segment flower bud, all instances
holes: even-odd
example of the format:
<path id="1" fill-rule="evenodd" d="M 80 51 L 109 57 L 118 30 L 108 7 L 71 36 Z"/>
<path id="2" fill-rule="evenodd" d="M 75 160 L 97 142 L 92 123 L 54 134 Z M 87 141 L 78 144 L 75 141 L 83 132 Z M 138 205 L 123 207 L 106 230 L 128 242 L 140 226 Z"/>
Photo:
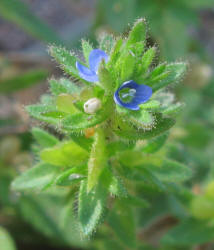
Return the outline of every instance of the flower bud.
<path id="1" fill-rule="evenodd" d="M 101 105 L 101 101 L 97 98 L 92 98 L 88 100 L 84 105 L 84 109 L 85 113 L 92 114 L 96 113 L 96 111 L 100 109 Z"/>

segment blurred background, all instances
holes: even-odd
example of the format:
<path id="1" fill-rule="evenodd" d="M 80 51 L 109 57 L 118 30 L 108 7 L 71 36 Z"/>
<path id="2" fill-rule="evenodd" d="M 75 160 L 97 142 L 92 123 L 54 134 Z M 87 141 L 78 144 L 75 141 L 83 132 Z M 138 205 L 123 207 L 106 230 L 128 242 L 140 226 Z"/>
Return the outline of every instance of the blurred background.
<path id="1" fill-rule="evenodd" d="M 10 190 L 10 183 L 13 178 L 31 166 L 33 160 L 32 147 L 33 140 L 29 131 L 34 123 L 24 111 L 23 105 L 38 102 L 40 95 L 48 91 L 47 80 L 52 75 L 59 76 L 63 74 L 47 53 L 47 44 L 54 44 L 61 45 L 74 50 L 78 53 L 81 38 L 89 39 L 96 46 L 96 40 L 100 38 L 103 32 L 110 32 L 116 36 L 121 33 L 125 35 L 129 29 L 128 25 L 134 22 L 137 18 L 146 17 L 149 29 L 148 45 L 158 44 L 160 50 L 159 55 L 160 60 L 169 62 L 185 60 L 189 62 L 189 71 L 182 85 L 175 86 L 176 98 L 186 104 L 184 109 L 171 133 L 169 151 L 172 157 L 188 165 L 193 169 L 194 175 L 188 185 L 195 192 L 199 192 L 206 183 L 214 178 L 214 44 L 214 0 L 96 0 L 0 0 L 0 250 L 51 249 L 80 249 L 88 244 L 75 235 L 75 226 L 63 228 L 59 221 L 59 214 L 64 218 L 64 211 L 60 207 L 64 203 L 57 195 L 20 195 Z M 73 225 L 77 222 L 73 217 Z"/>

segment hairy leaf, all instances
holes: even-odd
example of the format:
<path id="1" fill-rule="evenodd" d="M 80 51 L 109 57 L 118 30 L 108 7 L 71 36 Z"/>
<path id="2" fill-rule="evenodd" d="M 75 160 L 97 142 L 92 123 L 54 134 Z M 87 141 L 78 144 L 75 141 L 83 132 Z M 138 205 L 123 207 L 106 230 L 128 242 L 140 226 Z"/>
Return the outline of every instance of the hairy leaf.
<path id="1" fill-rule="evenodd" d="M 82 148 L 72 141 L 65 141 L 61 143 L 60 143 L 53 147 L 44 149 L 41 153 L 41 159 L 48 163 L 55 165 L 64 167 L 68 167 L 72 166 L 72 167 L 86 163 L 88 157 L 88 153 Z"/>
<path id="2" fill-rule="evenodd" d="M 81 183 L 79 195 L 79 200 L 78 215 L 82 230 L 83 231 L 85 235 L 91 235 L 95 230 L 97 225 L 101 222 L 104 211 L 106 205 L 107 191 L 106 180 L 102 177 L 99 182 L 94 188 L 92 191 L 88 192 L 87 189 L 87 181 L 82 181 Z"/>
<path id="3" fill-rule="evenodd" d="M 21 191 L 29 189 L 40 190 L 44 189 L 51 185 L 60 171 L 60 168 L 57 167 L 47 163 L 40 163 L 26 171 L 21 175 L 16 178 L 12 183 L 12 187 L 14 190 Z"/>
<path id="4" fill-rule="evenodd" d="M 36 127 L 32 129 L 32 132 L 33 136 L 38 143 L 43 147 L 49 147 L 54 146 L 60 141 L 57 138 L 40 128 L 36 128 Z"/>

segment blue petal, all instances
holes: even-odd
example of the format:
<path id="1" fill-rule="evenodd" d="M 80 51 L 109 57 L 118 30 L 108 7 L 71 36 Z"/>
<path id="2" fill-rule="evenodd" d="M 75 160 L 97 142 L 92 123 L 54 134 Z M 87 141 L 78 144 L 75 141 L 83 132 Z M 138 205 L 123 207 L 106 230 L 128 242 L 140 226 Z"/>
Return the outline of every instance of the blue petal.
<path id="1" fill-rule="evenodd" d="M 91 82 L 96 82 L 98 81 L 98 77 L 96 73 L 90 69 L 86 67 L 78 62 L 76 62 L 76 68 L 77 68 L 79 72 L 79 76 L 85 80 Z"/>
<path id="2" fill-rule="evenodd" d="M 152 88 L 146 85 L 140 84 L 140 85 L 131 80 L 131 81 L 124 82 L 117 90 L 114 95 L 114 101 L 119 105 L 126 108 L 133 110 L 139 110 L 139 104 L 144 103 L 147 101 L 148 101 L 152 94 Z M 126 88 L 135 89 L 136 91 L 135 95 L 130 103 L 126 103 L 121 100 L 119 94 L 120 90 L 124 89 L 122 88 Z"/>
<path id="3" fill-rule="evenodd" d="M 106 63 L 107 62 L 109 58 L 107 54 L 103 51 L 99 49 L 96 49 L 92 50 L 89 56 L 89 65 L 91 70 L 97 73 L 99 65 L 103 58 L 104 59 Z"/>

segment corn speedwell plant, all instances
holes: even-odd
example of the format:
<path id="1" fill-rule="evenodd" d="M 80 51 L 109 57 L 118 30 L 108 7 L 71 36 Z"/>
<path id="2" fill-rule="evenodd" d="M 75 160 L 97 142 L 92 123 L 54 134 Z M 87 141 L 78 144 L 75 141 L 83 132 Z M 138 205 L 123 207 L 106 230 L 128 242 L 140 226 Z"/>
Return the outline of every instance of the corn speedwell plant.
<path id="1" fill-rule="evenodd" d="M 127 239 L 124 232 L 118 229 L 121 223 L 126 223 L 131 228 L 134 221 L 132 217 L 133 207 L 138 206 L 144 207 L 150 205 L 142 196 L 144 190 L 156 190 L 164 192 L 175 189 L 175 185 L 191 176 L 191 170 L 179 163 L 167 158 L 165 149 L 161 149 L 168 136 L 168 130 L 175 124 L 175 114 L 182 108 L 182 104 L 174 102 L 174 96 L 165 89 L 170 85 L 177 83 L 182 77 L 186 70 L 186 64 L 181 62 L 158 64 L 156 56 L 157 51 L 156 47 L 146 48 L 146 25 L 144 19 L 139 19 L 133 26 L 127 38 L 115 38 L 106 34 L 101 40 L 98 47 L 94 48 L 86 41 L 82 40 L 83 61 L 62 47 L 50 46 L 50 53 L 71 78 L 50 79 L 50 94 L 42 96 L 40 104 L 28 106 L 27 110 L 31 116 L 53 127 L 61 139 L 39 128 L 33 128 L 32 132 L 38 145 L 35 149 L 37 164 L 17 178 L 13 183 L 13 188 L 20 191 L 31 189 L 42 190 L 63 188 L 68 191 L 67 199 L 72 201 L 76 211 L 81 231 L 86 235 L 91 235 L 99 224 L 106 218 L 106 223 L 110 225 L 121 240 L 132 249 L 137 245 L 134 228 Z M 78 192 L 78 203 L 75 197 Z"/>

